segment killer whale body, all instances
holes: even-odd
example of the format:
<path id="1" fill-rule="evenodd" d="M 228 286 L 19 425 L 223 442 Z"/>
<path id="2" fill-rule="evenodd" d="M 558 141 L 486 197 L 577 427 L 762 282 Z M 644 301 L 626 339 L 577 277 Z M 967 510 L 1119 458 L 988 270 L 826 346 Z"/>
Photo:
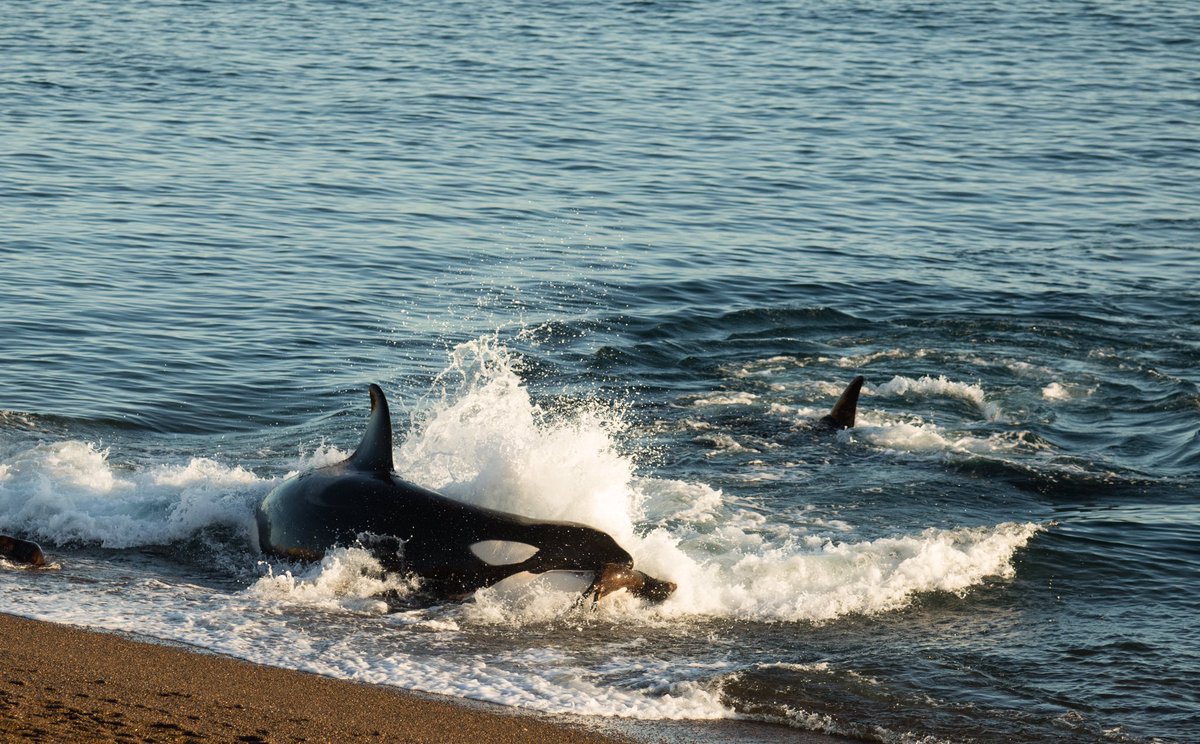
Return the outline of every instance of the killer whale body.
<path id="1" fill-rule="evenodd" d="M 862 387 L 866 379 L 861 375 L 854 378 L 845 389 L 829 413 L 819 420 L 819 425 L 831 429 L 837 430 L 853 428 L 855 424 L 857 404 Z"/>
<path id="2" fill-rule="evenodd" d="M 634 569 L 632 557 L 607 533 L 581 524 L 539 520 L 459 502 L 397 477 L 393 471 L 391 421 L 387 402 L 381 387 L 371 384 L 371 415 L 361 444 L 347 460 L 289 478 L 264 497 L 255 513 L 262 551 L 288 559 L 319 560 L 331 546 L 362 544 L 373 552 L 386 569 L 418 576 L 422 593 L 459 598 L 518 573 L 558 571 L 592 572 L 594 579 L 583 595 L 595 601 L 622 588 L 650 601 L 662 601 L 677 588 L 673 582 L 656 579 Z"/>
<path id="3" fill-rule="evenodd" d="M 0 534 L 0 557 L 6 558 L 15 562 L 26 564 L 36 567 L 40 567 L 46 564 L 44 553 L 37 543 L 7 535 Z"/>

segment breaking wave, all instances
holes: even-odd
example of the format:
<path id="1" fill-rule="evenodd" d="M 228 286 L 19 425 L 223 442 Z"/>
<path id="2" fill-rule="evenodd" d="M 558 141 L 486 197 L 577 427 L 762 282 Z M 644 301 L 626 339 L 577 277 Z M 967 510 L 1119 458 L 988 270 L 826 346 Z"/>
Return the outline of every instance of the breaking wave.
<path id="1" fill-rule="evenodd" d="M 869 394 L 883 397 L 933 396 L 957 398 L 972 404 L 989 421 L 999 420 L 1002 414 L 999 406 L 986 400 L 982 387 L 977 384 L 971 384 L 950 380 L 943 376 L 936 377 L 924 376 L 918 379 L 902 376 L 896 376 L 886 383 L 869 389 Z"/>
<path id="2" fill-rule="evenodd" d="M 507 350 L 493 337 L 460 344 L 394 455 L 400 475 L 466 502 L 538 518 L 579 522 L 607 531 L 630 551 L 642 571 L 677 582 L 680 590 L 666 602 L 653 608 L 632 600 L 609 603 L 612 607 L 650 619 L 694 615 L 779 621 L 825 621 L 844 615 L 884 612 L 901 607 L 922 591 L 964 591 L 988 578 L 1010 576 L 1012 555 L 1040 529 L 1032 523 L 967 527 L 855 542 L 851 525 L 815 533 L 771 520 L 706 485 L 639 474 L 635 455 L 622 447 L 625 424 L 619 406 L 592 401 L 567 410 L 538 403 L 521 380 Z M 206 458 L 143 468 L 111 462 L 107 451 L 87 442 L 65 441 L 15 451 L 0 462 L 0 527 L 57 544 L 77 542 L 119 548 L 174 542 L 212 525 L 231 527 L 253 545 L 255 503 L 277 480 Z M 260 598 L 373 612 L 384 608 L 368 599 L 382 592 L 403 593 L 409 589 L 399 578 L 383 576 L 362 550 L 332 550 L 323 563 L 302 569 L 272 569 L 250 589 Z M 477 596 L 475 617 L 481 621 L 526 622 L 556 616 L 575 596 L 544 581 L 533 590 L 489 590 Z M 851 435 L 884 448 L 995 449 L 998 441 L 951 437 L 930 425 L 877 422 L 868 417 Z M 978 387 L 936 379 L 897 378 L 874 393 L 900 395 L 912 390 L 954 394 L 992 411 Z M 304 459 L 304 468 L 344 458 L 339 448 L 325 445 Z"/>
<path id="3" fill-rule="evenodd" d="M 1031 523 L 938 530 L 863 542 L 818 536 L 776 523 L 727 499 L 722 492 L 705 485 L 638 474 L 634 456 L 619 446 L 625 427 L 618 409 L 593 402 L 567 412 L 549 409 L 535 401 L 514 370 L 506 349 L 487 337 L 461 345 L 453 353 L 450 367 L 440 379 L 440 396 L 429 400 L 396 455 L 397 469 L 408 478 L 468 502 L 543 518 L 579 521 L 610 532 L 630 551 L 641 570 L 679 583 L 677 594 L 660 606 L 637 610 L 655 616 L 703 615 L 768 620 L 827 620 L 850 613 L 876 613 L 901 607 L 919 592 L 963 591 L 989 577 L 1010 576 L 1011 556 L 1041 528 Z M 984 406 L 978 387 L 934 380 L 912 382 L 919 389 L 950 390 Z M 504 602 L 486 594 L 476 600 L 490 605 L 484 614 L 493 618 L 506 613 Z M 509 620 L 531 620 L 526 601 L 508 604 Z M 896 381 L 889 390 L 902 395 L 905 383 Z M 548 604 L 550 613 L 561 612 L 562 601 Z"/>
<path id="4" fill-rule="evenodd" d="M 228 526 L 250 539 L 254 529 L 253 506 L 273 481 L 259 477 L 240 466 L 229 466 L 208 458 L 196 457 L 183 464 L 161 464 L 142 469 L 130 464 L 111 462 L 109 451 L 88 442 L 70 440 L 39 444 L 7 454 L 0 466 L 0 528 L 19 532 L 32 538 L 57 544 L 82 543 L 114 548 L 167 544 L 187 537 L 212 524 Z"/>

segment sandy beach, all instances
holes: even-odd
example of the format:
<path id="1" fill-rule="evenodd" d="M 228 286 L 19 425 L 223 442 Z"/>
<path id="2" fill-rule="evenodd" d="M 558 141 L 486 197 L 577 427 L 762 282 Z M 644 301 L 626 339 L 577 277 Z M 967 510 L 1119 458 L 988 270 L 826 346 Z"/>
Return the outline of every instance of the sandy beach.
<path id="1" fill-rule="evenodd" d="M 482 706 L 459 704 L 378 687 L 252 664 L 227 657 L 130 640 L 124 637 L 0 614 L 0 741 L 110 741 L 167 742 L 200 741 L 281 742 L 327 741 L 482 742 L 616 742 L 622 740 L 531 716 L 481 710 Z"/>

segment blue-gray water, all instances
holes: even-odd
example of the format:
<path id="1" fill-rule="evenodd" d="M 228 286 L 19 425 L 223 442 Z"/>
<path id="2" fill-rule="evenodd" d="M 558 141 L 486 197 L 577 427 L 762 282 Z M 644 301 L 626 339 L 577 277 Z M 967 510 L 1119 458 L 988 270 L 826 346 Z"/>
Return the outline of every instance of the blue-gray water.
<path id="1" fill-rule="evenodd" d="M 184 641 L 270 663 L 540 709 L 648 719 L 741 717 L 883 741 L 1193 741 L 1200 738 L 1200 292 L 1200 17 L 1190 3 L 731 2 L 455 3 L 2 2 L 0 13 L 0 529 L 43 541 L 60 570 L 0 572 L 0 610 Z M 582 615 L 567 601 L 479 598 L 460 606 L 380 608 L 353 581 L 361 554 L 318 570 L 258 563 L 250 528 L 254 503 L 287 473 L 353 448 L 366 416 L 366 382 L 392 395 L 403 473 L 464 499 L 621 530 L 638 560 L 681 582 L 679 597 L 659 610 L 625 602 Z M 859 429 L 830 437 L 809 428 L 855 373 L 868 377 Z"/>

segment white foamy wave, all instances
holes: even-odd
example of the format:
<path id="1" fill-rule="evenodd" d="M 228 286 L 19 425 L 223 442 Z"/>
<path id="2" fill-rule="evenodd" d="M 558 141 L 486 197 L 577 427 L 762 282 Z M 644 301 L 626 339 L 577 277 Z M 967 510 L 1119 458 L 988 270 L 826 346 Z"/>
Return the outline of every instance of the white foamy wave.
<path id="1" fill-rule="evenodd" d="M 733 366 L 723 366 L 718 369 L 727 376 L 738 378 L 771 377 L 795 367 L 803 367 L 804 363 L 796 358 L 788 356 L 774 356 L 769 358 L 752 361 Z"/>
<path id="2" fill-rule="evenodd" d="M 1001 417 L 1001 411 L 997 405 L 986 400 L 985 395 L 980 385 L 952 381 L 943 376 L 935 378 L 927 376 L 917 379 L 901 376 L 895 376 L 889 382 L 869 390 L 869 394 L 881 396 L 902 396 L 911 395 L 952 397 L 967 401 L 975 405 L 985 418 L 994 421 Z"/>
<path id="3" fill-rule="evenodd" d="M 1065 384 L 1058 382 L 1051 382 L 1042 389 L 1041 394 L 1043 399 L 1049 401 L 1062 401 L 1091 396 L 1095 392 L 1095 388 L 1091 388 L 1069 383 Z"/>
<path id="4" fill-rule="evenodd" d="M 880 360 L 886 360 L 917 358 L 924 358 L 929 352 L 925 349 L 918 349 L 914 351 L 899 349 L 890 349 L 858 355 L 852 355 L 836 358 L 819 357 L 818 361 L 825 363 L 832 363 L 841 368 L 858 369 Z"/>
<path id="5" fill-rule="evenodd" d="M 839 432 L 839 436 L 851 441 L 864 442 L 872 446 L 893 452 L 970 455 L 997 455 L 1036 448 L 1020 432 L 1009 432 L 992 434 L 986 437 L 980 437 L 947 431 L 918 417 L 902 420 L 894 419 L 885 415 L 869 414 L 860 417 L 854 429 Z"/>
<path id="6" fill-rule="evenodd" d="M 552 650 L 517 651 L 495 658 L 479 658 L 464 671 L 460 661 L 396 652 L 381 658 L 327 657 L 300 647 L 295 668 L 324 675 L 376 684 L 390 684 L 413 690 L 506 705 L 552 714 L 590 715 L 650 720 L 709 720 L 732 717 L 734 713 L 721 703 L 719 692 L 702 682 L 687 681 L 671 683 L 658 694 L 649 694 L 608 684 L 576 666 L 571 657 Z"/>
<path id="7" fill-rule="evenodd" d="M 693 526 L 714 523 L 721 516 L 724 498 L 721 492 L 707 485 L 677 480 L 647 478 L 635 480 L 631 485 L 641 493 L 647 513 Z"/>
<path id="8" fill-rule="evenodd" d="M 839 737 L 851 737 L 855 739 L 880 742 L 884 744 L 954 744 L 951 740 L 943 739 L 927 734 L 912 732 L 896 732 L 881 726 L 876 725 L 864 730 L 862 727 L 841 723 L 828 714 L 809 711 L 805 709 L 782 705 L 781 715 L 768 715 L 755 719 L 773 723 L 780 723 L 807 731 L 814 731 Z"/>
<path id="9" fill-rule="evenodd" d="M 316 566 L 264 563 L 266 573 L 241 592 L 156 581 L 126 582 L 122 591 L 46 591 L 44 582 L 0 581 L 0 604 L 46 619 L 130 631 L 194 645 L 258 662 L 343 678 L 544 711 L 651 719 L 712 719 L 738 716 L 722 702 L 721 683 L 737 669 L 678 670 L 678 661 L 627 655 L 605 666 L 566 649 L 507 647 L 462 651 L 464 635 L 496 636 L 495 627 L 542 623 L 630 625 L 676 629 L 695 617 L 810 622 L 898 609 L 928 591 L 964 592 L 991 578 L 1012 576 L 1012 556 L 1040 529 L 1032 523 L 921 531 L 873 540 L 855 540 L 853 527 L 826 514 L 801 512 L 780 517 L 707 485 L 638 474 L 635 457 L 621 446 L 625 428 L 619 408 L 589 403 L 570 409 L 542 407 L 534 400 L 493 338 L 462 345 L 394 458 L 404 476 L 465 501 L 540 518 L 579 521 L 609 532 L 632 554 L 638 569 L 680 585 L 668 601 L 654 606 L 619 591 L 594 609 L 576 604 L 587 573 L 516 578 L 479 592 L 469 601 L 388 614 L 387 595 L 405 597 L 413 588 L 360 548 L 335 548 Z M 0 515 L 32 535 L 43 524 L 55 539 L 78 539 L 117 547 L 170 541 L 215 521 L 253 530 L 253 505 L 275 482 L 207 459 L 145 469 L 111 462 L 107 453 L 82 442 L 37 447 L 6 458 L 0 484 Z M 341 460 L 346 454 L 327 445 L 299 462 L 303 469 Z"/>
<path id="10" fill-rule="evenodd" d="M 702 396 L 693 400 L 691 405 L 695 407 L 718 406 L 752 405 L 758 400 L 758 396 L 752 393 L 739 391 L 732 391 L 730 392 L 724 392 L 714 393 Z"/>
<path id="11" fill-rule="evenodd" d="M 876 411 L 859 410 L 854 428 L 837 432 L 837 436 L 844 441 L 863 443 L 889 452 L 924 453 L 935 455 L 996 455 L 1044 448 L 1027 440 L 1028 432 L 1003 432 L 981 437 L 963 433 L 954 433 L 918 417 L 902 418 Z M 793 420 L 796 425 L 812 425 L 827 413 L 827 409 L 807 407 L 781 408 L 777 413 Z"/>
<path id="12" fill-rule="evenodd" d="M 692 442 L 712 450 L 706 456 L 713 457 L 721 454 L 740 453 L 756 453 L 760 451 L 754 447 L 740 442 L 731 435 L 720 433 L 713 433 L 692 438 Z"/>
<path id="13" fill-rule="evenodd" d="M 285 567 L 276 572 L 276 567 L 269 563 L 262 563 L 267 573 L 246 590 L 247 595 L 264 600 L 292 605 L 301 605 L 327 609 L 340 609 L 373 614 L 382 614 L 388 612 L 388 605 L 380 596 L 389 593 L 399 596 L 409 596 L 416 588 L 416 582 L 384 571 L 378 560 L 365 549 L 340 547 L 327 551 L 320 563 L 297 567 Z"/>
<path id="14" fill-rule="evenodd" d="M 680 589 L 665 603 L 652 608 L 630 598 L 606 599 L 604 612 L 633 613 L 647 620 L 693 614 L 777 620 L 824 620 L 851 613 L 873 613 L 900 607 L 918 593 L 937 590 L 960 591 L 988 576 L 1006 576 L 1010 555 L 1038 529 L 1035 525 L 1014 525 L 925 533 L 866 543 L 838 542 L 728 502 L 718 489 L 677 481 L 635 476 L 634 460 L 616 443 L 624 427 L 618 411 L 590 404 L 571 411 L 547 411 L 533 400 L 495 338 L 465 343 L 454 351 L 449 370 L 441 378 L 441 396 L 431 402 L 396 454 L 397 468 L 409 478 L 468 502 L 539 518 L 578 521 L 608 532 L 633 555 L 637 567 L 653 576 L 675 581 Z M 523 623 L 554 619 L 572 608 L 579 588 L 535 587 L 512 602 L 512 592 L 478 592 L 471 615 L 478 621 Z M 931 450 L 977 445 L 949 438 L 932 426 L 893 424 L 849 433 Z M 847 535 L 849 526 L 812 526 Z M 1008 443 L 980 440 L 979 447 L 993 449 Z"/>
<path id="15" fill-rule="evenodd" d="M 578 614 L 591 606 L 586 600 L 582 600 L 582 593 L 594 578 L 592 572 L 569 572 L 561 571 L 537 575 L 523 573 L 512 576 L 493 586 L 477 591 L 470 602 L 463 605 L 463 617 L 472 624 L 503 625 L 538 623 L 559 619 Z M 627 611 L 631 600 L 624 592 L 612 598 Z M 606 599 L 603 607 L 612 613 L 614 602 Z"/>
<path id="16" fill-rule="evenodd" d="M 593 617 L 623 623 L 633 616 L 643 623 L 675 622 L 681 617 L 702 616 L 772 621 L 825 621 L 852 614 L 874 614 L 902 608 L 923 592 L 942 591 L 961 593 L 991 577 L 1005 579 L 1013 576 L 1012 555 L 1042 528 L 1032 523 L 1006 523 L 995 526 L 946 530 L 928 529 L 918 534 L 859 542 L 837 541 L 821 535 L 805 535 L 765 520 L 750 512 L 733 510 L 719 524 L 703 523 L 689 535 L 684 528 L 651 530 L 632 546 L 638 568 L 678 582 L 679 589 L 661 605 L 647 605 L 621 592 L 609 597 L 594 612 Z M 492 624 L 519 624 L 555 620 L 577 610 L 575 601 L 584 582 L 573 586 L 546 586 L 518 593 L 481 590 L 465 610 L 468 621 Z"/>
<path id="17" fill-rule="evenodd" d="M 1007 369 L 1015 374 L 1028 377 L 1033 376 L 1045 376 L 1053 374 L 1053 370 L 1047 367 L 1033 364 L 1025 361 L 1013 360 L 1004 361 L 1004 365 Z M 987 363 L 986 360 L 980 360 L 979 365 L 984 367 Z"/>
<path id="18" fill-rule="evenodd" d="M 250 536 L 253 532 L 253 507 L 270 482 L 240 467 L 231 467 L 206 458 L 194 458 L 182 465 L 158 465 L 145 469 L 109 462 L 109 452 L 87 442 L 71 440 L 36 446 L 8 455 L 3 466 L 5 477 L 0 480 L 0 526 L 42 540 L 57 543 L 80 542 L 115 548 L 169 543 L 186 537 L 209 525 L 228 525 Z"/>
<path id="19" fill-rule="evenodd" d="M 830 667 L 829 663 L 825 661 L 820 662 L 802 663 L 776 662 L 766 662 L 755 664 L 755 668 L 760 669 L 779 669 L 798 672 L 826 672 L 830 671 Z"/>
<path id="20" fill-rule="evenodd" d="M 1057 382 L 1053 382 L 1046 386 L 1042 390 L 1042 397 L 1046 400 L 1068 400 L 1071 396 L 1070 392 L 1061 384 Z"/>
<path id="21" fill-rule="evenodd" d="M 648 606 L 624 594 L 612 595 L 595 610 L 592 616 L 620 623 L 636 616 L 641 623 L 676 622 L 681 616 L 705 616 L 770 621 L 825 621 L 852 614 L 875 614 L 903 608 L 921 593 L 936 591 L 963 592 L 991 577 L 1012 578 L 1012 555 L 1041 529 L 1038 525 L 1006 523 L 992 527 L 928 530 L 916 535 L 861 542 L 843 542 L 813 535 L 799 541 L 781 540 L 769 530 L 761 533 L 734 517 L 729 525 L 684 539 L 657 530 L 648 535 L 641 546 L 640 568 L 679 581 L 679 591 L 662 605 Z M 573 610 L 578 586 L 521 595 L 493 595 L 490 591 L 478 593 L 466 613 L 473 622 L 516 624 L 559 619 Z"/>
<path id="22" fill-rule="evenodd" d="M 437 645 L 459 635 L 460 610 L 444 607 L 379 616 L 378 602 L 368 594 L 376 588 L 355 576 L 364 568 L 373 573 L 369 555 L 348 549 L 301 577 L 266 577 L 249 590 L 227 595 L 207 587 L 139 580 L 115 597 L 111 592 L 42 592 L 39 582 L 0 582 L 0 604 L 30 618 L 144 635 L 206 649 L 261 664 L 305 671 L 320 675 L 499 704 L 555 714 L 577 714 L 654 720 L 715 719 L 735 716 L 720 700 L 720 690 L 700 679 L 665 682 L 650 692 L 621 686 L 581 664 L 570 653 L 551 649 L 523 649 L 470 654 L 448 653 Z M 332 613 L 315 626 L 281 613 L 280 604 L 305 606 Z"/>
<path id="23" fill-rule="evenodd" d="M 61 570 L 62 564 L 53 561 L 40 566 L 34 566 L 24 562 L 16 562 L 0 557 L 0 571 L 28 571 L 32 572 Z"/>
<path id="24" fill-rule="evenodd" d="M 697 613 L 753 619 L 823 621 L 849 614 L 872 614 L 902 608 L 919 593 L 934 591 L 961 592 L 989 577 L 1009 578 L 1012 574 L 1011 557 L 1040 529 L 1037 525 L 1006 523 L 997 526 L 948 530 L 928 529 L 917 535 L 858 542 L 840 542 L 810 538 L 802 546 L 753 540 L 739 530 L 707 536 L 706 542 L 730 540 L 729 548 L 705 561 L 682 560 L 675 571 L 681 588 L 662 608 L 663 612 Z M 687 557 L 689 541 L 685 541 L 681 551 Z"/>
<path id="25" fill-rule="evenodd" d="M 618 412 L 599 403 L 584 404 L 565 412 L 550 412 L 535 403 L 513 368 L 508 353 L 491 337 L 463 344 L 453 351 L 450 368 L 438 378 L 443 393 L 419 417 L 418 423 L 395 453 L 396 469 L 408 479 L 469 503 L 541 519 L 581 522 L 605 531 L 623 544 L 633 538 L 635 521 L 643 515 L 637 494 L 627 487 L 634 473 L 633 459 L 618 449 L 617 436 L 626 428 Z"/>
<path id="26" fill-rule="evenodd" d="M 289 472 L 288 476 L 305 471 L 339 463 L 345 460 L 351 455 L 353 451 L 344 451 L 326 442 L 322 442 L 312 453 L 301 455 L 297 464 L 297 470 Z"/>
<path id="27" fill-rule="evenodd" d="M 803 385 L 808 395 L 816 399 L 824 409 L 824 413 L 828 413 L 829 409 L 845 389 L 848 381 L 830 381 L 822 380 L 807 383 Z"/>

